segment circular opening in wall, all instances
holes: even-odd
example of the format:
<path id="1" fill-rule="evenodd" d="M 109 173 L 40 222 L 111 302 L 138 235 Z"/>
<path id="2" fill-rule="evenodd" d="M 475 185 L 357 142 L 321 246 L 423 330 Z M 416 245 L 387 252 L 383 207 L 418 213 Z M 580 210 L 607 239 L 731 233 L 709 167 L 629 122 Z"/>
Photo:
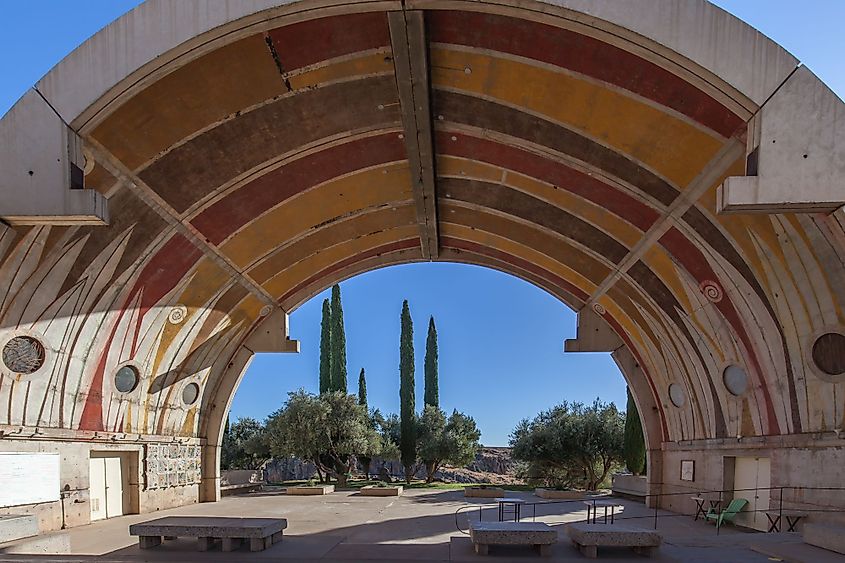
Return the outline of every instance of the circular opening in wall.
<path id="1" fill-rule="evenodd" d="M 182 399 L 185 404 L 188 405 L 195 403 L 199 395 L 199 386 L 195 383 L 190 383 L 184 387 L 182 394 Z"/>
<path id="2" fill-rule="evenodd" d="M 31 374 L 37 371 L 44 365 L 45 357 L 45 348 L 37 339 L 30 336 L 16 336 L 7 342 L 4 347 L 2 353 L 3 362 L 7 368 L 13 372 L 20 374 Z"/>
<path id="3" fill-rule="evenodd" d="M 669 385 L 669 396 L 671 401 L 673 405 L 679 408 L 683 406 L 686 400 L 685 393 L 682 387 L 679 384 L 673 383 Z"/>
<path id="4" fill-rule="evenodd" d="M 737 396 L 741 395 L 747 390 L 748 380 L 747 374 L 744 369 L 736 365 L 730 365 L 723 371 L 723 382 L 726 388 L 732 395 Z"/>
<path id="5" fill-rule="evenodd" d="M 813 361 L 820 370 L 829 375 L 841 375 L 845 374 L 845 335 L 838 333 L 828 333 L 819 337 L 813 345 L 812 352 Z"/>
<path id="6" fill-rule="evenodd" d="M 132 365 L 124 365 L 117 370 L 114 378 L 115 388 L 122 393 L 129 393 L 135 389 L 139 380 L 139 373 L 137 368 Z"/>

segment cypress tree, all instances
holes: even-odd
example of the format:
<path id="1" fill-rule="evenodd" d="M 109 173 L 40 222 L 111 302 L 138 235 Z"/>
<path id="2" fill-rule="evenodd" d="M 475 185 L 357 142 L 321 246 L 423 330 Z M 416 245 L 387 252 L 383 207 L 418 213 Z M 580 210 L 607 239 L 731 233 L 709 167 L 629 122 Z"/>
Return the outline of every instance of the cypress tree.
<path id="1" fill-rule="evenodd" d="M 331 355 L 331 312 L 329 300 L 325 299 L 322 306 L 321 334 L 320 345 L 319 384 L 319 390 L 321 395 L 332 390 Z"/>
<path id="2" fill-rule="evenodd" d="M 361 368 L 358 381 L 358 404 L 367 409 L 367 393 L 365 376 L 365 372 L 364 368 Z M 372 460 L 372 458 L 367 455 L 359 455 L 358 460 L 362 467 L 367 480 L 369 480 L 369 470 Z"/>
<path id="3" fill-rule="evenodd" d="M 425 389 L 424 392 L 424 404 L 433 406 L 439 408 L 438 358 L 438 351 L 437 334 L 433 316 L 431 316 L 429 321 L 424 364 Z"/>
<path id="4" fill-rule="evenodd" d="M 646 462 L 646 452 L 643 433 L 640 419 L 636 406 L 629 388 L 626 388 L 627 396 L 626 415 L 624 433 L 624 459 L 629 470 L 635 475 L 640 475 L 644 473 Z"/>
<path id="5" fill-rule="evenodd" d="M 331 301 L 331 390 L 347 393 L 347 374 L 346 343 L 340 289 L 339 285 L 335 284 L 332 288 Z"/>
<path id="6" fill-rule="evenodd" d="M 415 408 L 413 324 L 407 299 L 403 303 L 401 316 L 400 353 L 400 457 L 405 470 L 406 482 L 410 483 L 416 459 L 416 429 Z"/>
<path id="7" fill-rule="evenodd" d="M 367 406 L 367 393 L 365 376 L 365 372 L 364 368 L 361 368 L 358 381 L 358 403 L 366 408 Z"/>

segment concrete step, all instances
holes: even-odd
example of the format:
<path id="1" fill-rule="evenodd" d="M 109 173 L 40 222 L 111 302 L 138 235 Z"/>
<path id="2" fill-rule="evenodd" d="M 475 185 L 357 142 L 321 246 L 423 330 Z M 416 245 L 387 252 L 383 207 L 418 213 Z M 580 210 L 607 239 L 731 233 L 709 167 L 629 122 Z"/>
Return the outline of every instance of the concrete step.
<path id="1" fill-rule="evenodd" d="M 31 515 L 0 515 L 0 543 L 8 542 L 27 537 L 36 536 L 39 532 L 38 521 L 36 517 Z"/>

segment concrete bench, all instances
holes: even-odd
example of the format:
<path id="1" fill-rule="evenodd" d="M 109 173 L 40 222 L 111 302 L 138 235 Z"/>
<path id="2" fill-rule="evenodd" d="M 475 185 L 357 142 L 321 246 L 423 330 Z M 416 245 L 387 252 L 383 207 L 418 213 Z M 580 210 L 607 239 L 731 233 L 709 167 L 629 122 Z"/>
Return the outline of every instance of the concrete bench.
<path id="1" fill-rule="evenodd" d="M 240 484 L 221 485 L 220 489 L 221 491 L 221 496 L 228 496 L 257 491 L 263 489 L 263 483 L 242 483 Z"/>
<path id="2" fill-rule="evenodd" d="M 803 539 L 804 543 L 832 551 L 845 555 L 845 527 L 839 525 L 807 522 L 803 525 Z"/>
<path id="3" fill-rule="evenodd" d="M 217 539 L 221 540 L 222 550 L 228 552 L 238 548 L 242 541 L 249 542 L 250 551 L 261 551 L 282 540 L 283 531 L 287 526 L 287 519 L 267 518 L 190 517 L 181 517 L 171 516 L 129 526 L 130 535 L 138 536 L 140 549 L 146 549 L 160 545 L 163 539 L 170 540 L 180 537 L 197 537 L 197 546 L 199 551 L 209 551 Z"/>
<path id="4" fill-rule="evenodd" d="M 558 535 L 556 530 L 541 522 L 481 522 L 470 522 L 470 535 L 476 553 L 480 555 L 488 555 L 489 545 L 524 545 L 536 547 L 542 556 L 550 555 L 551 545 L 557 542 Z"/>
<path id="5" fill-rule="evenodd" d="M 598 546 L 607 547 L 625 547 L 632 548 L 636 553 L 648 556 L 652 555 L 653 551 L 660 546 L 663 537 L 657 532 L 625 526 L 578 523 L 567 525 L 567 534 L 583 555 L 593 559 L 597 557 L 597 550 Z"/>

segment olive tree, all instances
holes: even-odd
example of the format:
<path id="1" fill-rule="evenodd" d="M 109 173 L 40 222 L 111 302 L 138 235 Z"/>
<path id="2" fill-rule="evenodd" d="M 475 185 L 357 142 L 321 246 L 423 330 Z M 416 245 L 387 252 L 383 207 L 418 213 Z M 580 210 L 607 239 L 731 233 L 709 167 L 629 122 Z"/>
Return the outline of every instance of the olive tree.
<path id="1" fill-rule="evenodd" d="M 544 481 L 547 485 L 560 486 L 582 486 L 589 490 L 594 490 L 602 484 L 612 468 L 623 459 L 624 415 L 618 411 L 614 404 L 603 403 L 597 399 L 592 405 L 566 402 L 540 414 L 532 420 L 522 420 L 511 435 L 512 458 L 525 464 L 528 476 Z"/>
<path id="2" fill-rule="evenodd" d="M 418 422 L 418 456 L 425 466 L 426 472 L 426 482 L 430 483 L 438 469 L 445 464 L 456 466 L 465 466 L 474 460 L 479 447 L 480 432 L 472 418 L 455 410 L 448 418 L 443 411 L 432 405 L 426 405 L 423 413 Z"/>
<path id="3" fill-rule="evenodd" d="M 358 404 L 358 397 L 340 392 L 331 392 L 318 396 L 300 390 L 289 394 L 289 398 L 282 408 L 270 416 L 267 422 L 267 440 L 274 455 L 293 456 L 312 461 L 319 469 L 336 478 L 339 486 L 344 487 L 355 463 L 356 456 L 371 456 L 379 450 L 380 437 L 372 427 L 366 408 Z"/>
<path id="4" fill-rule="evenodd" d="M 245 417 L 240 418 L 230 425 L 227 419 L 221 447 L 221 469 L 256 469 L 271 456 L 264 440 L 264 426 L 254 418 Z"/>

